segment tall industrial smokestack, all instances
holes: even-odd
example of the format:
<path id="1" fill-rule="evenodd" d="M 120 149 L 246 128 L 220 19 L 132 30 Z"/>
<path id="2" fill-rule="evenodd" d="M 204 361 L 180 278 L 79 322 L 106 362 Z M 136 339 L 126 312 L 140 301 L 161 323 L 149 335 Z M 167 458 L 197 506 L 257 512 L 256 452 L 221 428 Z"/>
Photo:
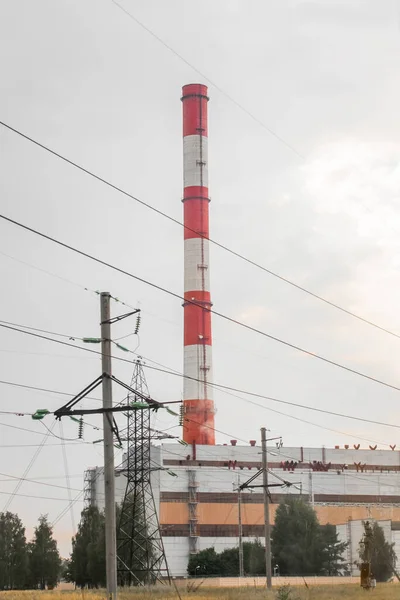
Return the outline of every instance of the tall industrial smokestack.
<path id="1" fill-rule="evenodd" d="M 184 211 L 184 373 L 184 399 L 183 440 L 189 443 L 215 445 L 214 420 L 214 405 L 211 388 L 209 384 L 212 380 L 212 364 L 211 305 L 209 278 L 209 210 L 208 171 L 208 105 L 207 87 L 200 84 L 191 84 L 183 87 L 182 94 L 183 111 Z"/>

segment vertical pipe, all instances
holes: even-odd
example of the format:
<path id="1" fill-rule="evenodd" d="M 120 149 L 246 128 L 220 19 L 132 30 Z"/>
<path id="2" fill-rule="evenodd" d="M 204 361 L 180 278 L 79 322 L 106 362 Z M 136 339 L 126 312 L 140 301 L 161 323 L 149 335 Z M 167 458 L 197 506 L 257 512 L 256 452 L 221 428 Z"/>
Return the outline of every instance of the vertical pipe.
<path id="1" fill-rule="evenodd" d="M 116 521 L 115 488 L 113 430 L 112 425 L 113 419 L 111 411 L 103 414 L 104 442 L 104 473 L 105 495 L 105 528 L 107 596 L 108 600 L 117 600 L 117 567 L 116 544 Z M 101 331 L 102 369 L 103 379 L 102 383 L 103 401 L 103 408 L 112 408 L 111 351 L 110 302 L 110 295 L 107 291 L 100 294 L 101 316 Z"/>
<path id="2" fill-rule="evenodd" d="M 271 549 L 270 526 L 269 505 L 268 482 L 268 472 L 267 451 L 266 428 L 262 427 L 261 430 L 262 462 L 263 480 L 264 506 L 265 551 L 267 588 L 271 590 L 272 584 L 271 559 Z"/>
<path id="3" fill-rule="evenodd" d="M 183 423 L 184 427 L 183 438 L 186 443 L 215 445 L 214 415 L 214 406 L 210 384 L 212 380 L 212 367 L 211 302 L 209 278 L 209 208 L 208 173 L 208 136 L 207 87 L 200 84 L 191 84 L 183 87 L 182 93 L 183 115 L 183 154 L 184 192 L 183 197 L 184 219 L 184 373 L 184 393 L 183 397 L 184 415 Z"/>

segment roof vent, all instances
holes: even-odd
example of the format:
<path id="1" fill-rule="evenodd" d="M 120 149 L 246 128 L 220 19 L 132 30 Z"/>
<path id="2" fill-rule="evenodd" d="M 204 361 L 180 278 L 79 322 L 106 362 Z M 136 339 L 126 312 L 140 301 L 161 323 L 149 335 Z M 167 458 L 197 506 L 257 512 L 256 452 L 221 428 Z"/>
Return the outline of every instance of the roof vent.
<path id="1" fill-rule="evenodd" d="M 250 446 L 254 447 L 256 444 L 256 440 L 250 440 Z"/>
<path id="2" fill-rule="evenodd" d="M 237 442 L 237 440 L 230 440 L 230 442 L 232 446 L 236 446 Z"/>

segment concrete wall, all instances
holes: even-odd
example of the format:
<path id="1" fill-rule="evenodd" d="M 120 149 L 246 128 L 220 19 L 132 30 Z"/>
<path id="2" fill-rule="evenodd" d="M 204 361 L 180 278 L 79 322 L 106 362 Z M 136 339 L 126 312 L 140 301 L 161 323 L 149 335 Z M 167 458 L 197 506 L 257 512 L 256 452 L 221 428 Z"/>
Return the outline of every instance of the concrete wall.
<path id="1" fill-rule="evenodd" d="M 354 584 L 359 585 L 360 581 L 359 577 L 307 577 L 272 577 L 272 583 L 273 587 L 278 587 L 286 585 L 304 587 L 306 582 L 308 586 L 337 585 Z M 266 579 L 261 577 L 249 578 L 230 577 L 228 578 L 208 578 L 204 580 L 202 587 L 233 587 L 238 588 L 250 586 L 265 587 L 266 583 Z M 188 580 L 182 581 L 177 580 L 177 586 L 187 586 Z M 197 583 L 202 580 L 196 579 L 190 579 L 189 582 Z"/>
<path id="2" fill-rule="evenodd" d="M 332 494 L 343 495 L 367 495 L 392 496 L 398 494 L 400 489 L 400 473 L 394 472 L 385 473 L 371 472 L 360 473 L 345 471 L 339 474 L 335 471 L 321 472 L 313 472 L 297 469 L 294 473 L 285 471 L 281 469 L 273 469 L 272 472 L 289 482 L 295 483 L 297 487 L 291 487 L 284 490 L 284 494 L 297 494 L 302 493 L 308 495 Z M 232 470 L 203 466 L 205 467 L 195 467 L 199 492 L 232 492 L 237 485 L 238 479 L 242 484 L 254 474 L 256 470 Z M 165 471 L 161 473 L 160 478 L 162 491 L 187 491 L 187 471 L 189 467 L 181 467 L 173 466 L 168 468 L 178 476 L 173 478 Z M 261 477 L 254 481 L 255 484 L 262 484 Z M 279 482 L 271 474 L 271 481 Z M 278 487 L 276 493 L 282 492 Z"/>
<path id="3" fill-rule="evenodd" d="M 391 540 L 394 545 L 394 549 L 397 558 L 396 565 L 397 570 L 399 570 L 400 564 L 400 530 L 392 530 L 391 532 L 392 540 Z"/>
<path id="4" fill-rule="evenodd" d="M 104 510 L 105 503 L 104 500 L 104 472 L 102 467 L 97 467 L 94 476 L 94 502 L 98 507 L 100 511 Z M 120 473 L 116 473 L 115 482 L 115 492 L 116 502 L 120 503 L 123 499 L 126 487 L 126 478 L 124 474 Z"/>
<path id="5" fill-rule="evenodd" d="M 319 461 L 328 463 L 341 464 L 354 464 L 354 462 L 372 465 L 400 467 L 400 450 L 380 449 L 373 450 L 367 449 L 341 448 L 337 449 L 333 448 L 284 447 L 277 449 L 272 443 L 268 449 L 270 462 L 278 462 L 289 460 L 300 461 L 303 454 L 303 462 Z M 196 460 L 217 460 L 257 461 L 261 462 L 260 445 L 252 446 L 233 446 L 229 445 L 201 446 L 196 446 Z M 192 453 L 192 448 L 173 443 L 163 443 L 162 447 L 163 451 L 163 459 L 171 458 L 186 460 L 187 455 Z"/>
<path id="6" fill-rule="evenodd" d="M 277 466 L 270 470 L 290 482 L 299 482 L 298 486 L 289 488 L 284 493 L 299 493 L 298 487 L 307 495 L 335 494 L 346 495 L 397 495 L 400 488 L 400 452 L 383 450 L 345 450 L 325 449 L 326 463 L 345 464 L 354 469 L 345 470 L 311 471 L 304 463 L 303 467 L 298 466 L 293 472 L 285 471 Z M 223 466 L 211 467 L 204 462 L 202 466 L 190 466 L 186 464 L 186 457 L 192 453 L 192 449 L 178 444 L 162 444 L 161 456 L 162 460 L 182 460 L 182 465 L 172 465 L 167 467 L 178 475 L 177 481 L 172 481 L 165 471 L 161 476 L 161 490 L 187 491 L 185 473 L 189 467 L 196 470 L 200 491 L 210 491 L 231 492 L 238 481 L 244 482 L 255 473 L 257 467 L 232 469 Z M 260 448 L 247 446 L 197 446 L 196 451 L 196 462 L 215 460 L 227 464 L 231 461 L 261 463 Z M 296 461 L 300 460 L 301 448 L 275 448 L 270 451 L 278 456 L 269 456 L 269 460 L 277 465 L 291 457 Z M 303 448 L 303 453 L 305 462 L 321 461 L 323 456 L 322 449 Z M 355 463 L 375 465 L 379 470 L 358 472 L 353 468 Z M 398 467 L 399 471 L 380 471 L 380 466 Z M 254 483 L 261 483 L 261 479 Z"/>
<path id="7" fill-rule="evenodd" d="M 358 576 L 360 572 L 358 568 L 354 563 L 359 561 L 359 545 L 364 533 L 363 520 L 354 520 L 344 524 L 338 525 L 336 528 L 338 535 L 339 541 L 350 543 L 345 553 L 346 560 L 351 569 L 351 575 Z M 400 532 L 392 532 L 391 527 L 393 523 L 389 520 L 381 520 L 377 522 L 382 527 L 386 541 L 392 544 L 392 533 L 400 533 Z M 373 521 L 373 519 L 368 519 L 367 516 L 365 520 Z M 400 535 L 399 537 L 399 544 L 400 542 Z"/>

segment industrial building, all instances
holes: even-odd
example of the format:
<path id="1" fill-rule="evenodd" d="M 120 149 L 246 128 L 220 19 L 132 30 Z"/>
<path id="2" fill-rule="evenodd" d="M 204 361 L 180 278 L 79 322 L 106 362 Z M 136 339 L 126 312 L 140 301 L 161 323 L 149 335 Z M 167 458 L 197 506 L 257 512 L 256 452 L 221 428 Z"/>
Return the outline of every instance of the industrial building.
<path id="1" fill-rule="evenodd" d="M 238 483 L 243 483 L 261 467 L 260 445 L 239 446 L 233 440 L 233 445 L 197 446 L 185 447 L 177 443 L 166 443 L 152 447 L 152 461 L 160 465 L 160 469 L 153 472 L 152 481 L 169 569 L 174 576 L 185 576 L 190 553 L 212 546 L 218 551 L 238 545 Z M 282 448 L 272 448 L 268 453 L 268 465 L 272 473 L 294 485 L 272 494 L 270 512 L 272 524 L 278 503 L 288 494 L 300 495 L 314 507 L 321 524 L 331 523 L 337 526 L 341 539 L 349 541 L 353 540 L 348 558 L 349 562 L 357 560 L 358 532 L 347 533 L 349 528 L 356 527 L 351 523 L 367 519 L 391 522 L 387 539 L 399 543 L 396 529 L 400 520 L 400 452 L 396 450 L 341 448 Z M 250 541 L 264 536 L 263 493 L 246 491 L 241 492 L 243 541 Z M 86 500 L 100 507 L 104 507 L 104 482 L 101 468 L 88 470 L 86 477 Z M 125 477 L 122 473 L 116 476 L 117 501 L 121 501 L 125 490 Z"/>
<path id="2" fill-rule="evenodd" d="M 184 85 L 182 96 L 183 114 L 183 149 L 184 275 L 183 372 L 182 437 L 186 445 L 170 441 L 151 446 L 151 483 L 169 569 L 172 576 L 186 576 L 189 556 L 212 545 L 218 551 L 237 545 L 239 532 L 238 513 L 238 487 L 261 469 L 261 447 L 253 440 L 247 445 L 238 445 L 235 439 L 228 445 L 215 445 L 212 361 L 211 301 L 209 269 L 209 206 L 210 202 L 208 178 L 208 90 L 203 84 Z M 286 494 L 295 494 L 314 505 L 320 524 L 330 523 L 337 526 L 341 539 L 350 541 L 348 563 L 355 561 L 359 534 L 357 528 L 363 519 L 386 521 L 385 530 L 390 541 L 397 536 L 396 523 L 400 523 L 400 452 L 394 449 L 382 450 L 372 446 L 363 450 L 358 445 L 332 448 L 272 447 L 267 451 L 270 478 L 286 485 L 275 489 L 270 506 L 270 520 L 273 525 L 276 507 Z M 241 492 L 242 533 L 244 542 L 264 536 L 264 513 L 263 494 L 261 489 L 252 492 L 247 489 Z M 104 480 L 102 467 L 87 470 L 85 477 L 85 498 L 88 503 L 104 508 Z M 116 500 L 121 503 L 126 489 L 126 469 L 116 471 Z"/>

